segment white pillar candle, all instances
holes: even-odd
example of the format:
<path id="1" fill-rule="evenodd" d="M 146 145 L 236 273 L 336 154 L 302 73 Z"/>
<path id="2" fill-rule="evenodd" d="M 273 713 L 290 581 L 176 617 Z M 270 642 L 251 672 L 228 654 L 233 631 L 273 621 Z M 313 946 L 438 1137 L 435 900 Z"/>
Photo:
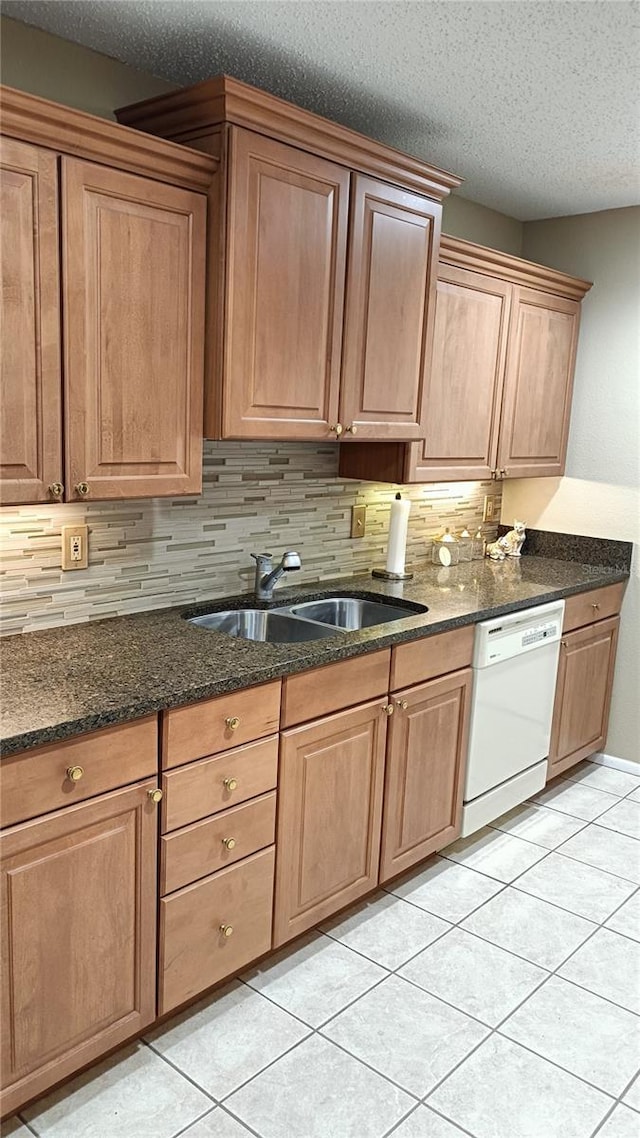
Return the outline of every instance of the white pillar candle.
<path id="1" fill-rule="evenodd" d="M 386 569 L 387 573 L 403 574 L 405 570 L 406 547 L 409 515 L 411 507 L 410 501 L 402 499 L 399 493 L 391 504 Z"/>

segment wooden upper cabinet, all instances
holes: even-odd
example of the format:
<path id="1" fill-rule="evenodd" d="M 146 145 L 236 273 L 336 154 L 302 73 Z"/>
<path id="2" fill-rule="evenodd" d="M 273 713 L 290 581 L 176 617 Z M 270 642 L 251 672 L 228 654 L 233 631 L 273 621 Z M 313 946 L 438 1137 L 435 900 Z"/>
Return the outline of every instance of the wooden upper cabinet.
<path id="1" fill-rule="evenodd" d="M 345 427 L 345 438 L 409 439 L 423 438 L 423 399 L 426 362 L 430 356 L 441 204 L 372 178 L 354 175 L 352 182 L 349 253 L 339 422 Z"/>
<path id="2" fill-rule="evenodd" d="M 382 699 L 282 732 L 280 757 L 274 945 L 285 942 L 375 887 L 378 874 L 387 717 Z"/>
<path id="3" fill-rule="evenodd" d="M 337 421 L 347 233 L 349 172 L 336 164 L 247 130 L 233 128 L 230 135 L 227 232 L 227 293 L 222 420 L 222 437 L 328 439 Z"/>
<path id="4" fill-rule="evenodd" d="M 66 463 L 70 500 L 193 494 L 201 489 L 202 437 L 203 323 L 205 257 L 205 200 L 201 195 L 113 169 L 67 158 L 62 160 L 66 440 Z"/>
<path id="5" fill-rule="evenodd" d="M 563 636 L 560 653 L 549 758 L 549 779 L 603 748 L 606 742 L 620 618 L 616 616 L 587 626 Z"/>
<path id="6" fill-rule="evenodd" d="M 411 480 L 435 480 L 455 478 L 482 479 L 490 478 L 496 466 L 497 443 L 512 289 L 509 282 L 442 263 L 438 275 L 432 360 L 426 385 L 427 435 L 424 443 L 412 448 Z"/>
<path id="7" fill-rule="evenodd" d="M 562 475 L 565 465 L 580 311 L 580 305 L 577 301 L 527 288 L 515 287 L 513 297 L 497 466 L 504 476 L 545 476 Z"/>
<path id="8" fill-rule="evenodd" d="M 6 1028 L 2 1033 L 2 1113 L 8 1113 L 150 1024 L 155 1016 L 157 810 L 146 793 L 157 785 L 154 778 L 5 830 L 0 840 L 2 901 L 2 1002 Z"/>
<path id="9" fill-rule="evenodd" d="M 60 357 L 60 303 L 59 298 L 57 157 L 52 151 L 4 137 L 0 144 L 0 238 L 2 250 L 2 270 L 0 395 L 3 407 L 0 422 L 0 502 L 17 504 L 52 501 L 58 497 L 56 483 L 62 483 L 62 403 Z"/>

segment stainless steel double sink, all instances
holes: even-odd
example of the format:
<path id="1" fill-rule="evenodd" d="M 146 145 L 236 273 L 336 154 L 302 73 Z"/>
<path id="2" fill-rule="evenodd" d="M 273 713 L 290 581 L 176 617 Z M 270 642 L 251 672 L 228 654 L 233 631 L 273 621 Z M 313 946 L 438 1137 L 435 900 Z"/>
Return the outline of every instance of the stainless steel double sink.
<path id="1" fill-rule="evenodd" d="M 332 637 L 344 632 L 357 630 L 395 621 L 428 611 L 427 607 L 412 602 L 402 606 L 382 597 L 374 600 L 348 596 L 332 596 L 283 606 L 266 610 L 251 608 L 218 611 L 186 618 L 188 622 L 201 628 L 219 631 L 231 636 L 249 640 L 274 643 L 296 643 Z"/>

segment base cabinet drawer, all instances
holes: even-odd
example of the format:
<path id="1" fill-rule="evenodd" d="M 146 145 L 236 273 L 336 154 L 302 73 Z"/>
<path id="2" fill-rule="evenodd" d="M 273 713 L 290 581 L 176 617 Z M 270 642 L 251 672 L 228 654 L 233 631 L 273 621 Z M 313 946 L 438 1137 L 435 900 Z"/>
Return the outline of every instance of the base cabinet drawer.
<path id="1" fill-rule="evenodd" d="M 278 765 L 278 736 L 273 737 L 193 763 L 163 775 L 162 833 L 179 828 L 274 789 L 277 783 Z"/>
<path id="2" fill-rule="evenodd" d="M 563 625 L 563 631 L 568 632 L 600 620 L 606 619 L 616 615 L 620 612 L 625 586 L 624 582 L 615 584 L 568 597 L 565 602 L 565 611 Z"/>
<path id="3" fill-rule="evenodd" d="M 275 835 L 276 795 L 274 791 L 164 836 L 161 840 L 161 896 L 169 893 L 236 862 L 274 843 Z"/>
<path id="4" fill-rule="evenodd" d="M 162 1015 L 235 972 L 269 950 L 271 945 L 273 889 L 275 852 L 271 847 L 175 893 L 160 902 L 160 963 L 159 1014 Z"/>
<path id="5" fill-rule="evenodd" d="M 265 737 L 278 730 L 280 717 L 281 680 L 250 688 L 242 689 L 193 704 L 167 711 L 162 714 L 162 768 L 167 769 Z"/>

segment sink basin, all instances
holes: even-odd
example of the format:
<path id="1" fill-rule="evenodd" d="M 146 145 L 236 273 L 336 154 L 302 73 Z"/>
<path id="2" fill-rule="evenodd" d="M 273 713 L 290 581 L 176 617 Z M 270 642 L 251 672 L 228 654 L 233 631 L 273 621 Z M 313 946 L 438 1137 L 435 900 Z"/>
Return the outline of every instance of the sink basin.
<path id="1" fill-rule="evenodd" d="M 406 618 L 415 614 L 414 610 L 389 604 L 358 598 L 347 598 L 341 597 L 305 602 L 292 606 L 289 610 L 293 615 L 348 630 L 356 630 Z"/>
<path id="2" fill-rule="evenodd" d="M 276 643 L 294 643 L 320 639 L 335 636 L 338 629 L 321 623 L 315 624 L 310 621 L 286 613 L 252 609 L 241 609 L 213 613 L 188 618 L 188 623 L 204 628 L 223 632 L 229 635 L 253 641 Z"/>

